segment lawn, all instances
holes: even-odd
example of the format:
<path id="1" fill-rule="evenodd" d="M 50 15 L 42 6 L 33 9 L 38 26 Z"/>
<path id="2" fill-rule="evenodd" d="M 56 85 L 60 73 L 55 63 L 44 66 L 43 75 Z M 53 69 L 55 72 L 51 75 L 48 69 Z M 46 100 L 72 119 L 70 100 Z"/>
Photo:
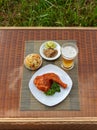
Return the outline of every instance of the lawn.
<path id="1" fill-rule="evenodd" d="M 62 27 L 75 26 L 89 27 L 90 26 L 94 27 L 97 26 L 97 0 L 0 0 L 0 26 L 40 26 L 50 26 L 54 27 L 58 26 Z"/>

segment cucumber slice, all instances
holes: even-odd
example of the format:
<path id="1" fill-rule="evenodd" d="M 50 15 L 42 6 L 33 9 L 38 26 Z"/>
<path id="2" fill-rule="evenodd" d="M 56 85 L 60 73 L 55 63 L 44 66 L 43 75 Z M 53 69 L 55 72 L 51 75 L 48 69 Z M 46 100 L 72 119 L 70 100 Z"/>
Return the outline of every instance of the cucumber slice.
<path id="1" fill-rule="evenodd" d="M 54 48 L 52 49 L 56 48 L 56 44 L 52 41 L 48 41 L 45 45 L 45 48 Z"/>

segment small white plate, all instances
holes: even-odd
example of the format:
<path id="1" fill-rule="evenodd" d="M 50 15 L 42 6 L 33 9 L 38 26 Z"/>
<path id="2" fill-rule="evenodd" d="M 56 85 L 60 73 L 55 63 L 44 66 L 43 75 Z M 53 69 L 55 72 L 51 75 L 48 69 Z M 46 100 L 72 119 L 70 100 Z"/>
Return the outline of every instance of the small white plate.
<path id="1" fill-rule="evenodd" d="M 50 64 L 48 65 L 47 65 L 38 70 L 32 77 L 29 82 L 29 88 L 34 97 L 40 102 L 45 105 L 49 106 L 53 106 L 63 101 L 68 95 L 69 94 L 72 87 L 72 81 L 68 74 L 60 68 L 54 65 Z M 56 93 L 58 92 L 56 92 L 54 95 L 50 96 L 45 95 L 44 92 L 43 92 L 36 87 L 33 82 L 36 76 L 43 75 L 41 74 L 48 73 L 52 73 L 52 72 L 56 74 L 60 77 L 61 80 L 67 84 L 67 88 L 64 89 L 64 88 L 60 86 L 61 92 Z"/>
<path id="2" fill-rule="evenodd" d="M 44 42 L 40 47 L 40 54 L 44 59 L 52 61 L 50 60 L 54 60 L 58 58 L 61 54 L 61 48 L 59 44 L 57 42 L 53 41 L 56 45 L 56 48 L 55 48 L 58 52 L 58 53 L 55 57 L 49 58 L 44 55 L 43 50 L 45 49 L 45 45 L 48 41 Z"/>

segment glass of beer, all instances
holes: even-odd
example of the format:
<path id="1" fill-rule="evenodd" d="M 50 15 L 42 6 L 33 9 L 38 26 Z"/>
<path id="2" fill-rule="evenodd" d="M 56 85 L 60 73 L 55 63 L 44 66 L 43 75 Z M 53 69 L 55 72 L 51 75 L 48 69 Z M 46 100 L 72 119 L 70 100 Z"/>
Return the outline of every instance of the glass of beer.
<path id="1" fill-rule="evenodd" d="M 73 68 L 74 66 L 74 60 L 78 53 L 78 49 L 77 45 L 73 42 L 68 42 L 68 41 L 62 45 L 62 65 L 61 63 L 62 68 L 67 69 L 65 70 L 69 70 Z"/>

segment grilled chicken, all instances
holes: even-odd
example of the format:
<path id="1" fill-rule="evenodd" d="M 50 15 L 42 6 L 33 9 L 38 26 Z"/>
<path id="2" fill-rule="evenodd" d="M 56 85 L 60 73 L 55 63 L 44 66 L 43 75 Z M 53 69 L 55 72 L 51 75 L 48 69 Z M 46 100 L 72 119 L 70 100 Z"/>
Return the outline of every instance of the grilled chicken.
<path id="1" fill-rule="evenodd" d="M 34 79 L 34 83 L 38 89 L 44 91 L 45 92 L 49 90 L 53 81 L 57 82 L 58 84 L 64 88 L 68 87 L 67 86 L 67 84 L 61 81 L 61 80 L 57 74 L 53 73 L 48 73 L 38 76 Z"/>

